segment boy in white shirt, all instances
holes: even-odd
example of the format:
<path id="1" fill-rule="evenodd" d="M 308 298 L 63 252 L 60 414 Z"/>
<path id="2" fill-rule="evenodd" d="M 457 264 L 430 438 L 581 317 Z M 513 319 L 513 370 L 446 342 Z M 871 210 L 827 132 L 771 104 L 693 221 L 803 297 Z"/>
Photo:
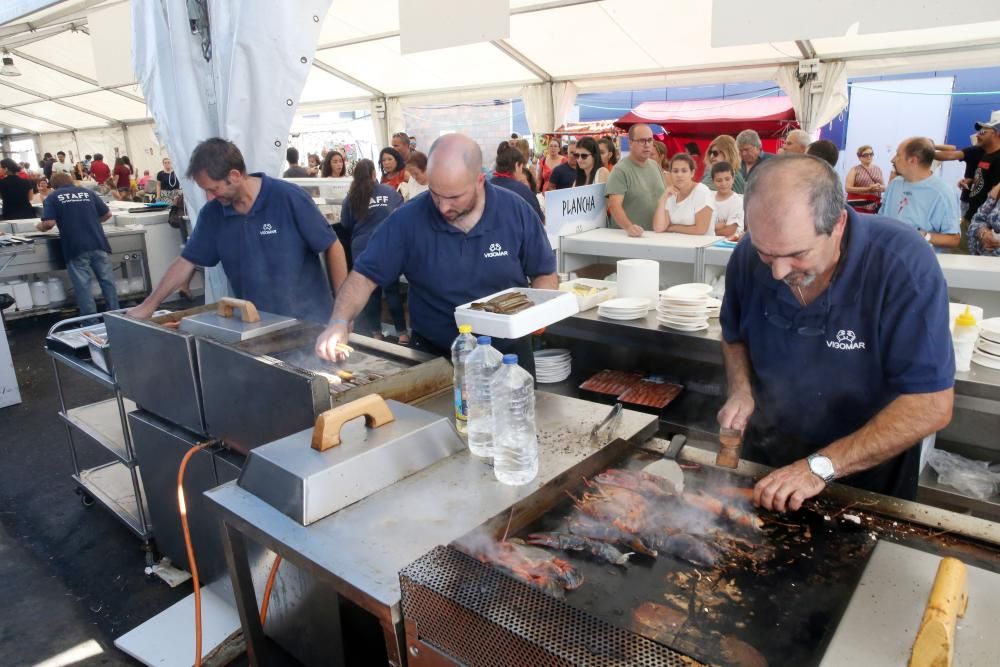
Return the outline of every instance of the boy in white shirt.
<path id="1" fill-rule="evenodd" d="M 743 196 L 733 192 L 734 174 L 733 167 L 727 162 L 723 161 L 713 165 L 711 169 L 711 177 L 716 190 L 715 195 L 710 201 L 710 205 L 713 209 L 712 226 L 716 235 L 730 237 L 742 235 L 744 226 Z"/>

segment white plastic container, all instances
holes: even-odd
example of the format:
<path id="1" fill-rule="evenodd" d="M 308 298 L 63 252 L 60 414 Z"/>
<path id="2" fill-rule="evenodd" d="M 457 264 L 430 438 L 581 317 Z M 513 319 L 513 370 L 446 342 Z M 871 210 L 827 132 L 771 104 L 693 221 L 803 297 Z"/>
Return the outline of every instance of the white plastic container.
<path id="1" fill-rule="evenodd" d="M 955 356 L 956 370 L 962 372 L 970 370 L 972 357 L 979 334 L 979 329 L 975 318 L 968 307 L 955 319 L 952 337 Z"/>
<path id="2" fill-rule="evenodd" d="M 493 457 L 494 430 L 493 425 L 493 402 L 491 392 L 491 383 L 494 375 L 500 367 L 503 358 L 500 352 L 492 347 L 490 336 L 479 336 L 475 348 L 465 361 L 465 383 L 467 392 L 468 420 L 468 443 L 470 452 L 475 456 L 486 457 Z"/>
<path id="3" fill-rule="evenodd" d="M 56 276 L 50 276 L 46 281 L 50 303 L 61 303 L 66 301 L 67 295 L 64 285 L 61 279 Z"/>
<path id="4" fill-rule="evenodd" d="M 491 390 L 493 403 L 494 435 L 494 474 L 501 483 L 514 486 L 526 484 L 532 481 L 538 474 L 538 446 L 535 421 L 535 404 L 534 381 L 531 375 L 517 365 L 517 355 L 509 354 L 503 357 L 503 365 L 493 378 Z"/>
<path id="5" fill-rule="evenodd" d="M 476 339 L 471 333 L 471 326 L 462 324 L 459 328 L 459 334 L 454 341 L 451 347 L 451 355 L 453 367 L 453 375 L 454 397 L 456 430 L 463 435 L 467 433 L 468 408 L 465 372 L 466 360 L 476 346 Z"/>
<path id="6" fill-rule="evenodd" d="M 29 285 L 24 279 L 19 279 L 10 283 L 16 302 L 17 310 L 21 311 L 30 309 L 34 306 Z"/>
<path id="7" fill-rule="evenodd" d="M 579 312 L 579 306 L 574 295 L 557 290 L 548 290 L 528 288 L 513 288 L 480 298 L 475 301 L 485 301 L 509 292 L 521 292 L 537 305 L 512 315 L 504 315 L 471 309 L 471 302 L 457 307 L 455 311 L 455 320 L 458 325 L 469 324 L 476 334 L 508 339 L 519 338 L 564 319 Z"/>
<path id="8" fill-rule="evenodd" d="M 651 304 L 655 304 L 659 293 L 659 263 L 653 260 L 639 259 L 627 259 L 617 261 L 617 281 L 618 297 L 623 298 L 634 297 L 648 299 Z"/>
<path id="9" fill-rule="evenodd" d="M 595 307 L 604 302 L 617 296 L 617 284 L 610 281 L 580 278 L 560 283 L 559 289 L 574 295 L 578 303 L 579 312 L 584 312 Z M 580 294 L 573 289 L 578 286 L 597 290 L 595 294 Z"/>
<path id="10" fill-rule="evenodd" d="M 47 283 L 40 280 L 34 280 L 30 285 L 30 291 L 33 303 L 35 307 L 41 307 L 48 306 L 50 302 Z"/>

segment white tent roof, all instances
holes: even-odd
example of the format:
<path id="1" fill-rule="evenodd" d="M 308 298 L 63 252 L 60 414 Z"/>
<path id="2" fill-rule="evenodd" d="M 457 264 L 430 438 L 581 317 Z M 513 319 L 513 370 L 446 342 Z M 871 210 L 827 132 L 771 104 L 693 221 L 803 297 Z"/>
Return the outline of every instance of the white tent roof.
<path id="1" fill-rule="evenodd" d="M 713 8 L 730 1 L 696 2 L 682 0 L 510 0 L 510 38 L 407 55 L 400 53 L 398 0 L 334 0 L 323 25 L 313 67 L 300 100 L 303 110 L 364 109 L 372 97 L 397 97 L 416 102 L 519 96 L 522 85 L 571 80 L 582 91 L 773 79 L 776 67 L 808 57 L 846 61 L 848 76 L 990 66 L 1000 62 L 1000 20 L 981 20 L 963 25 L 807 39 L 713 47 Z M 15 9 L 0 10 L 0 47 L 10 52 L 23 76 L 0 78 L 0 134 L 39 133 L 118 125 L 148 119 L 141 92 L 136 86 L 100 88 L 87 26 L 87 12 L 131 0 L 22 0 L 13 6 L 49 6 L 20 17 Z M 820 15 L 841 11 L 853 0 L 838 3 L 804 2 Z M 1000 11 L 981 5 L 976 18 L 1000 19 Z M 964 0 L 951 0 L 949 9 Z"/>

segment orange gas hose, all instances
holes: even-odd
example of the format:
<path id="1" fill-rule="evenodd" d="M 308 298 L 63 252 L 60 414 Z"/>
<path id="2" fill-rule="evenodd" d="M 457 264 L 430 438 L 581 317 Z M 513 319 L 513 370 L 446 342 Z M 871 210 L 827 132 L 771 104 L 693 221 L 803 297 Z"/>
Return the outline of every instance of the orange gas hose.
<path id="1" fill-rule="evenodd" d="M 186 467 L 191 457 L 197 452 L 213 444 L 211 441 L 194 446 L 185 454 L 178 469 L 177 484 L 177 497 L 188 560 L 193 582 L 195 601 L 195 628 L 196 646 L 195 667 L 201 667 L 202 648 L 201 597 L 199 576 L 192 542 L 188 524 L 185 497 L 183 487 L 183 481 Z"/>
<path id="2" fill-rule="evenodd" d="M 262 628 L 266 620 L 270 597 L 274 582 L 275 582 L 278 569 L 282 559 L 280 555 L 276 555 L 265 587 L 260 613 L 260 621 Z"/>

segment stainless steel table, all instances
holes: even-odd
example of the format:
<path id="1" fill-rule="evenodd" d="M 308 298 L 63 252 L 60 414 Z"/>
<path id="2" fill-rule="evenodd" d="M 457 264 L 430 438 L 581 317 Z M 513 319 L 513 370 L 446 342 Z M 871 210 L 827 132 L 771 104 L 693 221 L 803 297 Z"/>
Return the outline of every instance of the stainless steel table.
<path id="1" fill-rule="evenodd" d="M 540 459 L 538 477 L 532 483 L 514 488 L 497 483 L 487 462 L 471 455 L 467 450 L 454 455 L 312 525 L 304 527 L 232 482 L 206 493 L 222 524 L 225 552 L 252 665 L 269 664 L 247 554 L 248 540 L 263 546 L 334 586 L 338 592 L 377 617 L 383 630 L 390 664 L 405 665 L 398 571 L 439 544 L 448 544 L 523 499 L 557 476 L 592 455 L 604 445 L 589 443 L 589 430 L 606 415 L 607 406 L 538 391 L 536 409 Z M 656 416 L 625 410 L 614 436 L 641 442 L 656 433 Z M 446 415 L 452 414 L 452 394 L 447 391 L 424 402 L 421 407 Z"/>

